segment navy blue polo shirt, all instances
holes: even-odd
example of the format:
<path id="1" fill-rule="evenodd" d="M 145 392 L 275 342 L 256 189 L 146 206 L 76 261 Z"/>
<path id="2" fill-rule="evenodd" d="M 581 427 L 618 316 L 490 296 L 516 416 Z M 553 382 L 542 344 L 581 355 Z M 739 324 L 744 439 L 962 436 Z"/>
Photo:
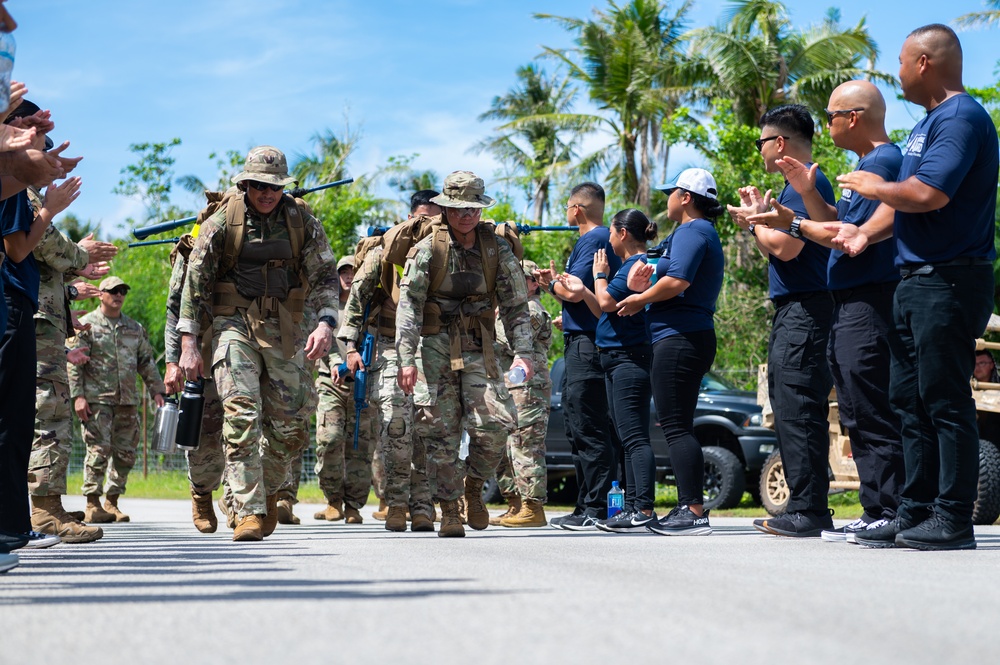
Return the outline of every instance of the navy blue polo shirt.
<path id="1" fill-rule="evenodd" d="M 898 178 L 901 182 L 913 176 L 921 182 L 945 193 L 951 199 L 942 209 L 921 213 L 895 212 L 894 227 L 898 255 L 896 265 L 945 262 L 964 257 L 993 261 L 996 257 L 994 242 L 998 165 L 998 139 L 995 127 L 985 109 L 968 94 L 958 94 L 932 109 L 913 129 L 907 142 Z"/>
<path id="2" fill-rule="evenodd" d="M 714 311 L 723 280 L 724 258 L 721 242 L 713 224 L 706 219 L 698 219 L 680 225 L 660 246 L 663 250 L 663 254 L 657 263 L 656 270 L 657 278 L 672 277 L 691 283 L 685 291 L 668 300 L 656 302 L 650 305 L 646 316 L 650 339 L 654 343 L 666 337 L 678 334 L 714 329 Z"/>
<path id="3" fill-rule="evenodd" d="M 615 254 L 610 242 L 610 228 L 600 226 L 582 235 L 577 241 L 565 266 L 565 273 L 574 275 L 580 278 L 588 289 L 593 290 L 593 277 L 592 270 L 594 253 L 599 249 L 605 248 L 612 275 L 621 267 L 621 261 Z M 591 312 L 586 303 L 582 301 L 575 303 L 563 301 L 563 329 L 564 333 L 579 332 L 595 333 L 598 319 Z"/>
<path id="4" fill-rule="evenodd" d="M 831 290 L 852 289 L 864 285 L 899 281 L 899 270 L 895 267 L 896 251 L 895 242 L 879 242 L 869 246 L 865 251 L 853 258 L 837 249 L 831 249 L 828 266 L 828 285 Z M 902 161 L 901 150 L 894 144 L 888 143 L 878 146 L 859 160 L 856 170 L 875 173 L 887 181 L 896 182 Z M 867 199 L 849 190 L 844 190 L 837 206 L 838 219 L 843 222 L 860 226 L 868 220 L 881 203 L 876 200 Z"/>
<path id="5" fill-rule="evenodd" d="M 648 344 L 645 309 L 633 315 L 621 317 L 615 312 L 603 312 L 597 324 L 595 344 L 601 349 L 622 348 Z M 628 274 L 632 267 L 643 258 L 645 254 L 636 254 L 625 261 L 607 284 L 607 293 L 618 302 L 637 292 L 630 290 L 627 285 Z"/>
<path id="6" fill-rule="evenodd" d="M 828 290 L 827 281 L 827 270 L 830 249 L 804 238 L 804 245 L 797 257 L 784 262 L 769 254 L 769 294 L 771 298 L 777 298 L 802 293 Z M 798 216 L 809 218 L 803 198 L 787 183 L 777 199 L 779 203 L 792 210 Z M 834 205 L 836 200 L 831 185 L 822 171 L 817 170 L 816 189 L 828 204 Z"/>
<path id="7" fill-rule="evenodd" d="M 35 312 L 38 307 L 38 294 L 40 282 L 40 274 L 34 255 L 30 253 L 23 261 L 14 262 L 9 255 L 3 263 L 2 270 L 5 290 L 20 292 L 32 302 Z M 31 206 L 26 192 L 22 191 L 14 196 L 0 202 L 0 235 L 6 236 L 19 231 L 29 233 L 34 217 L 34 212 Z"/>

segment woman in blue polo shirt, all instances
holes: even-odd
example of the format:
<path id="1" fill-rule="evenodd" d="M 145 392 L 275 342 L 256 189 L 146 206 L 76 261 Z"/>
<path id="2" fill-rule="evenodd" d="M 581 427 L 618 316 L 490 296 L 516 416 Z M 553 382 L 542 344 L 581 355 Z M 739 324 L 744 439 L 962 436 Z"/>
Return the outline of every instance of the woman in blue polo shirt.
<path id="1" fill-rule="evenodd" d="M 634 266 L 628 282 L 629 288 L 640 292 L 619 302 L 619 316 L 636 316 L 649 304 L 645 316 L 653 353 L 650 375 L 657 416 L 667 441 L 678 490 L 678 504 L 667 516 L 649 525 L 649 530 L 665 535 L 707 535 L 711 533 L 707 512 L 703 507 L 704 459 L 700 445 L 693 432 L 693 420 L 702 378 L 712 366 L 716 352 L 714 317 L 716 301 L 722 286 L 724 259 L 721 245 L 713 220 L 724 212 L 718 201 L 714 176 L 702 169 L 686 169 L 672 183 L 659 187 L 668 194 L 667 216 L 679 226 L 661 245 L 663 252 L 656 266 L 656 282 L 650 283 L 654 267 L 647 264 Z"/>

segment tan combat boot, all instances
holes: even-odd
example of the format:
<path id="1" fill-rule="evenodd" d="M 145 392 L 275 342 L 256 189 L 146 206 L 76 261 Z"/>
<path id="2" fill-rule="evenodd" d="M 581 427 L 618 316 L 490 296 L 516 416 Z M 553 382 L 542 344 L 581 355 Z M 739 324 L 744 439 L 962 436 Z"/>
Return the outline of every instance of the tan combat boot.
<path id="1" fill-rule="evenodd" d="M 115 516 L 102 508 L 100 502 L 100 495 L 97 494 L 87 495 L 87 505 L 85 511 L 85 522 L 92 523 L 109 523 L 115 521 Z"/>
<path id="2" fill-rule="evenodd" d="M 401 532 L 406 531 L 406 508 L 402 506 L 390 506 L 387 511 L 387 515 L 385 523 L 385 529 L 390 531 Z"/>
<path id="3" fill-rule="evenodd" d="M 325 509 L 314 514 L 314 519 L 330 521 L 338 521 L 344 519 L 341 500 L 334 503 L 329 503 Z"/>
<path id="4" fill-rule="evenodd" d="M 241 518 L 235 528 L 233 536 L 233 541 L 259 541 L 263 540 L 263 520 L 261 515 L 251 515 L 246 517 Z"/>
<path id="5" fill-rule="evenodd" d="M 217 504 L 224 517 L 225 515 L 228 528 L 233 529 L 236 527 L 236 515 L 226 503 L 225 500 L 225 493 L 219 497 Z"/>
<path id="6" fill-rule="evenodd" d="M 286 498 L 277 501 L 278 521 L 281 524 L 299 525 L 301 521 L 300 518 L 293 514 L 293 503 L 291 499 Z"/>
<path id="7" fill-rule="evenodd" d="M 434 532 L 434 523 L 430 516 L 419 513 L 412 513 L 411 532 Z"/>
<path id="8" fill-rule="evenodd" d="M 96 541 L 103 536 L 103 530 L 96 526 L 88 526 L 75 519 L 62 508 L 60 495 L 52 496 L 32 496 L 31 500 L 33 508 L 31 514 L 32 529 L 36 532 L 59 536 L 64 543 L 84 543 Z"/>
<path id="9" fill-rule="evenodd" d="M 212 495 L 210 492 L 206 494 L 198 494 L 193 489 L 191 493 L 192 501 L 192 516 L 194 525 L 199 532 L 206 533 L 213 533 L 217 530 L 218 522 L 212 506 Z"/>
<path id="10" fill-rule="evenodd" d="M 465 480 L 465 498 L 467 513 L 467 522 L 470 527 L 476 530 L 481 530 L 486 529 L 489 525 L 489 513 L 482 499 L 482 488 L 485 481 L 467 476 Z"/>
<path id="11" fill-rule="evenodd" d="M 519 495 L 511 495 L 504 498 L 508 504 L 508 510 L 500 516 L 490 517 L 489 524 L 495 526 L 500 525 L 500 520 L 504 518 L 511 517 L 517 514 L 521 509 L 521 500 Z"/>
<path id="12" fill-rule="evenodd" d="M 459 516 L 459 509 L 457 500 L 451 501 L 441 501 L 440 503 L 442 516 L 441 521 L 441 526 L 438 532 L 438 537 L 464 537 L 465 531 Z"/>
<path id="13" fill-rule="evenodd" d="M 104 510 L 113 515 L 116 522 L 130 522 L 130 517 L 119 510 L 118 503 L 119 495 L 112 495 L 108 494 L 104 503 Z"/>
<path id="14" fill-rule="evenodd" d="M 270 536 L 274 531 L 278 522 L 277 493 L 266 496 L 266 511 L 262 523 L 262 535 L 265 537 Z"/>
<path id="15" fill-rule="evenodd" d="M 505 517 L 500 521 L 500 525 L 506 527 L 524 528 L 531 527 L 542 527 L 547 526 L 547 521 L 542 502 L 530 499 L 523 502 L 522 510 L 517 514 L 513 516 Z"/>
<path id="16" fill-rule="evenodd" d="M 351 524 L 359 524 L 363 523 L 363 518 L 358 510 L 350 506 L 346 506 L 345 511 L 346 523 Z"/>
<path id="17" fill-rule="evenodd" d="M 379 521 L 384 521 L 387 519 L 388 509 L 388 505 L 383 497 L 380 501 L 378 510 L 374 511 L 372 517 Z"/>

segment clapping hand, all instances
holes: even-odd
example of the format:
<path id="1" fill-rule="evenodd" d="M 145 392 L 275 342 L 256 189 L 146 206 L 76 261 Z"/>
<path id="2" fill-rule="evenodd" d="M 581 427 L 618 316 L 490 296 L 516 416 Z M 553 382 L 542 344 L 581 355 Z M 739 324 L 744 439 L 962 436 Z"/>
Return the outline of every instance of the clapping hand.
<path id="1" fill-rule="evenodd" d="M 647 290 L 652 284 L 652 277 L 655 271 L 655 267 L 651 264 L 641 261 L 637 261 L 630 270 L 627 280 L 627 285 L 630 290 L 641 293 Z"/>
<path id="2" fill-rule="evenodd" d="M 610 266 L 605 249 L 601 248 L 596 251 L 593 258 L 592 272 L 595 279 L 599 273 L 604 273 L 606 276 L 610 271 Z"/>

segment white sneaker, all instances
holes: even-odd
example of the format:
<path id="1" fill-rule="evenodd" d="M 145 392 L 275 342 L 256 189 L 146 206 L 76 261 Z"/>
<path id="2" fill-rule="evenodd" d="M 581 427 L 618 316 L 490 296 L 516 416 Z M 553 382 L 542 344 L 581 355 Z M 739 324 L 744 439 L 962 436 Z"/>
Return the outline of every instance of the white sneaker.
<path id="1" fill-rule="evenodd" d="M 842 527 L 834 529 L 822 531 L 821 536 L 822 540 L 830 542 L 854 542 L 853 537 L 855 532 L 864 530 L 868 524 L 862 517 Z"/>
<path id="2" fill-rule="evenodd" d="M 0 554 L 0 573 L 5 573 L 19 565 L 19 559 L 17 554 Z"/>
<path id="3" fill-rule="evenodd" d="M 25 535 L 29 538 L 28 542 L 23 549 L 41 549 L 51 547 L 58 544 L 63 541 L 59 536 L 40 533 L 32 530 Z"/>
<path id="4" fill-rule="evenodd" d="M 880 519 L 866 525 L 864 529 L 850 533 L 846 541 L 853 544 L 857 544 L 856 537 L 857 533 L 870 530 L 877 529 L 889 523 L 889 521 L 885 519 Z"/>

